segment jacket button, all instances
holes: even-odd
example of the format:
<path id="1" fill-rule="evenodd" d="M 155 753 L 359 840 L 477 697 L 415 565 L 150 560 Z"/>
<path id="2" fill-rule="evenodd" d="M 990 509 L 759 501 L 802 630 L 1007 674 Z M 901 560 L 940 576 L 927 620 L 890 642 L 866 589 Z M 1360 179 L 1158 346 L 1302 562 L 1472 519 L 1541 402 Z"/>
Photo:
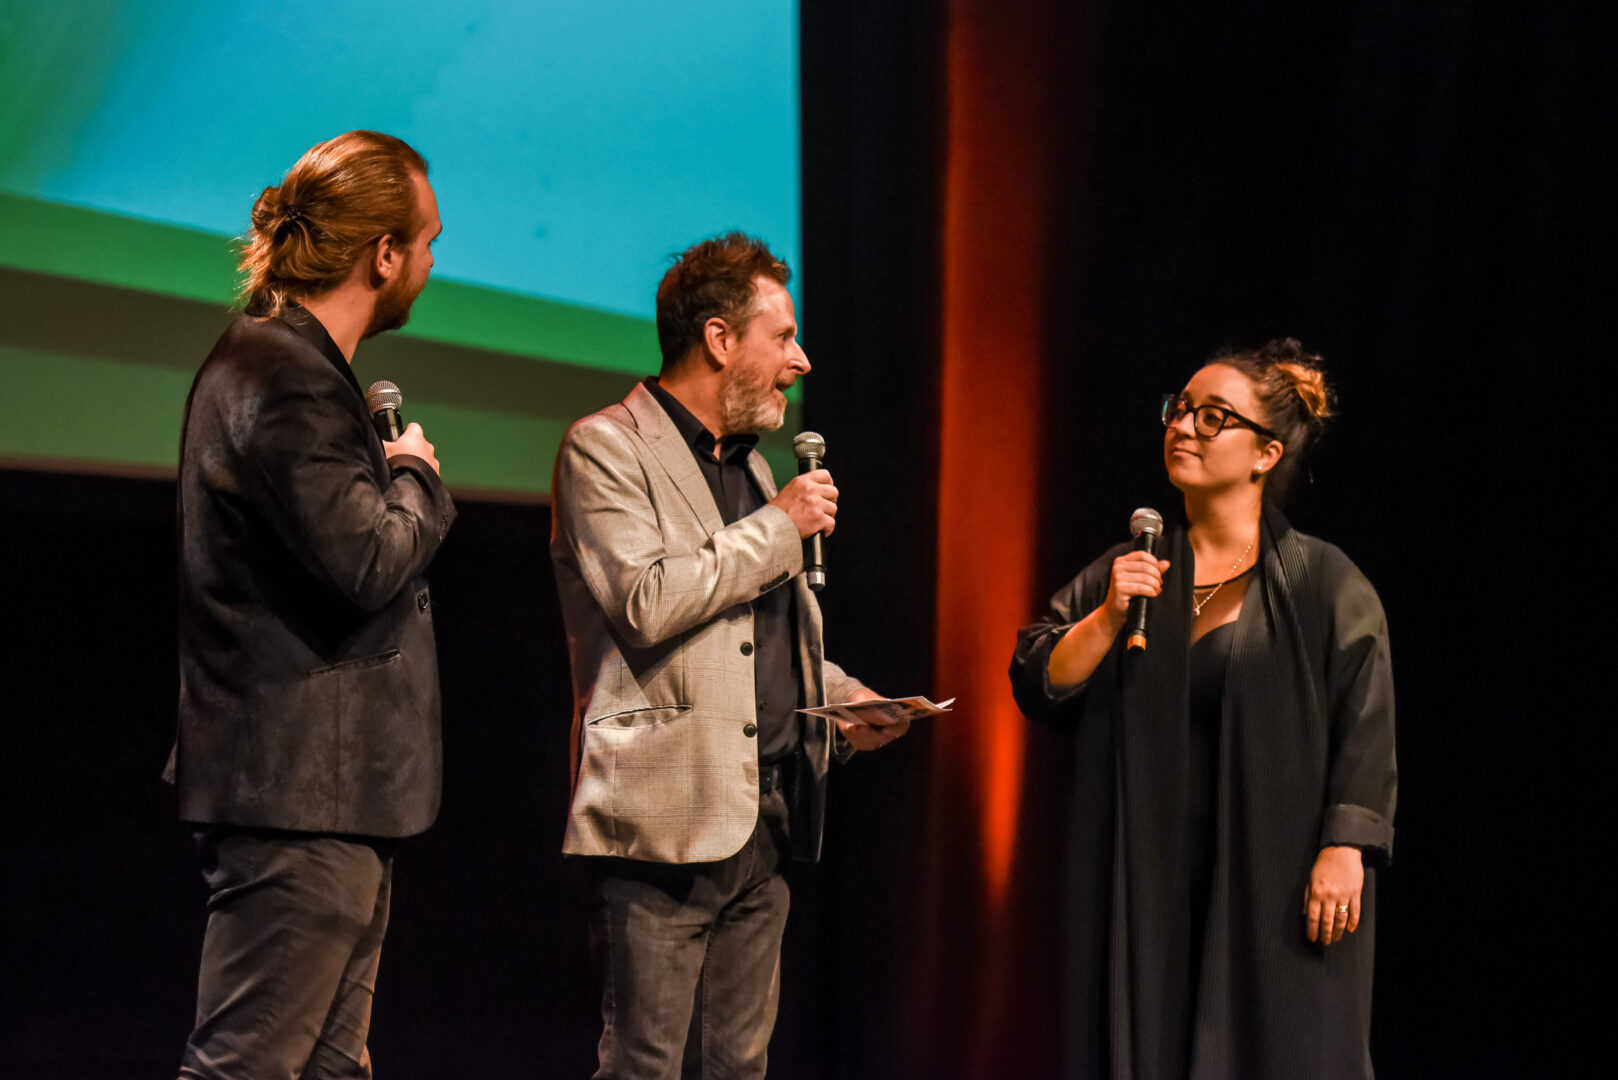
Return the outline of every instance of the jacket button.
<path id="1" fill-rule="evenodd" d="M 740 647 L 741 654 L 745 656 L 750 656 L 754 650 L 753 644 L 750 642 L 743 642 Z"/>
<path id="2" fill-rule="evenodd" d="M 745 737 L 752 738 L 756 736 L 758 729 L 756 724 L 749 723 L 743 726 L 743 733 Z"/>

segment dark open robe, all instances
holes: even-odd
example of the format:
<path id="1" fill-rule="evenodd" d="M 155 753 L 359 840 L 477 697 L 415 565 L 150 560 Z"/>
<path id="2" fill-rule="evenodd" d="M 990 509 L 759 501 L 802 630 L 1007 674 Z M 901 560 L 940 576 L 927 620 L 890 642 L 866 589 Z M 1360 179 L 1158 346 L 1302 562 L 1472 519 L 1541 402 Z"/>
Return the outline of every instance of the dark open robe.
<path id="1" fill-rule="evenodd" d="M 1015 697 L 1028 718 L 1075 733 L 1077 751 L 1067 869 L 1064 1026 L 1068 1076 L 1125 1080 L 1359 1078 L 1372 1076 L 1368 1048 L 1375 917 L 1374 868 L 1390 860 L 1396 786 L 1393 688 L 1384 613 L 1374 589 L 1339 548 L 1293 531 L 1279 512 L 1266 506 L 1261 529 L 1260 571 L 1251 582 L 1238 620 L 1225 681 L 1217 783 L 1216 841 L 1205 928 L 1198 936 L 1190 925 L 1193 905 L 1191 809 L 1186 805 L 1189 727 L 1187 676 L 1194 560 L 1185 531 L 1169 529 L 1158 552 L 1173 563 L 1150 613 L 1148 651 L 1125 655 L 1122 634 L 1087 683 L 1053 693 L 1048 678 L 1049 651 L 1067 628 L 1104 602 L 1113 561 L 1127 546 L 1108 551 L 1053 597 L 1051 614 L 1021 631 L 1011 669 Z M 1360 847 L 1367 866 L 1359 930 L 1328 949 L 1307 941 L 1301 907 L 1318 849 L 1335 843 Z M 1190 954 L 1200 935 L 1200 965 Z"/>

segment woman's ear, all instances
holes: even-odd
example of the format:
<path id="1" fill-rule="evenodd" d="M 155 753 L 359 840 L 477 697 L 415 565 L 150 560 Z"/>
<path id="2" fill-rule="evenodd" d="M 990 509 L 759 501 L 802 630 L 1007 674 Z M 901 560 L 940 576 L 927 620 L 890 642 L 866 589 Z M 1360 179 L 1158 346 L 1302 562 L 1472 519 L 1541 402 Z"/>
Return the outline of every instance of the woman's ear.
<path id="1" fill-rule="evenodd" d="M 1260 451 L 1253 469 L 1253 478 L 1257 480 L 1271 472 L 1281 459 L 1284 453 L 1284 446 L 1279 440 L 1269 439 Z"/>

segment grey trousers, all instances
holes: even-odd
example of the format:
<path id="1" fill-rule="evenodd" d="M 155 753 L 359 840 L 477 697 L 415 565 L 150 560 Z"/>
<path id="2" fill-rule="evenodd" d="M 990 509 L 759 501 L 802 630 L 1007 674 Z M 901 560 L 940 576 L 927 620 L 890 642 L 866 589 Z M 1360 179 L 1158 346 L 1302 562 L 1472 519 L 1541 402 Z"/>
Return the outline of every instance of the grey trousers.
<path id="1" fill-rule="evenodd" d="M 786 803 L 778 791 L 761 796 L 760 817 L 753 835 L 737 854 L 716 863 L 662 864 L 615 858 L 582 858 L 589 881 L 591 950 L 601 991 L 603 1029 L 598 1048 L 597 1080 L 680 1080 L 681 1076 L 706 1080 L 757 1080 L 765 1075 L 768 1044 L 777 1013 L 780 948 L 789 907 L 789 890 L 780 872 L 788 856 Z"/>
<path id="2" fill-rule="evenodd" d="M 366 1044 L 378 961 L 389 913 L 393 842 L 213 826 L 196 832 L 203 876 L 211 891 L 200 969 L 195 1027 L 187 1043 L 178 1075 L 185 1080 L 317 1080 L 372 1077 Z"/>

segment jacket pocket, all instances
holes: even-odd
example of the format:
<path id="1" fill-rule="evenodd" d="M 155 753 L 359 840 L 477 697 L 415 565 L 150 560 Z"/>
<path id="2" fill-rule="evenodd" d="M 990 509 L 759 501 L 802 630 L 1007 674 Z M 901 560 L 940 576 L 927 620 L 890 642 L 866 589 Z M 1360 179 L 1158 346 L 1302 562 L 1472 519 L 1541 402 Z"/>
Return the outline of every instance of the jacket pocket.
<path id="1" fill-rule="evenodd" d="M 648 707 L 618 711 L 588 720 L 586 726 L 602 728 L 638 728 L 655 726 L 669 722 L 690 711 L 692 706 L 684 704 Z"/>
<path id="2" fill-rule="evenodd" d="M 400 650 L 396 648 L 374 655 L 348 660 L 336 664 L 310 669 L 310 676 L 344 673 L 382 666 L 394 662 L 400 655 Z"/>

